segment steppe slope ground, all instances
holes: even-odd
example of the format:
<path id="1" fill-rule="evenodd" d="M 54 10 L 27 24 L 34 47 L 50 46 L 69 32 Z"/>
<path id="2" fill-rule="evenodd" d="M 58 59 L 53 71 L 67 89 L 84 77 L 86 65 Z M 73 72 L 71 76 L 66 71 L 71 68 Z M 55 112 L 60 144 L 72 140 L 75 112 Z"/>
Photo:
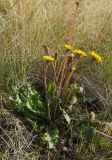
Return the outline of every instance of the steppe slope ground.
<path id="1" fill-rule="evenodd" d="M 0 0 L 0 159 L 15 160 L 23 160 L 49 159 L 54 156 L 55 157 L 50 159 L 71 159 L 86 160 L 84 159 L 93 160 L 108 160 L 112 159 L 112 144 L 110 149 L 103 151 L 103 149 L 95 150 L 93 145 L 88 147 L 83 143 L 74 150 L 64 151 L 57 150 L 53 153 L 47 150 L 31 143 L 37 139 L 38 135 L 34 136 L 32 132 L 30 132 L 19 116 L 14 113 L 9 101 L 8 98 L 12 84 L 20 82 L 24 84 L 28 81 L 32 80 L 38 83 L 41 83 L 41 77 L 43 73 L 41 73 L 41 65 L 39 59 L 44 52 L 43 45 L 46 44 L 53 52 L 58 48 L 62 49 L 67 37 L 72 21 L 76 4 L 76 0 Z M 75 22 L 73 37 L 74 45 L 75 47 L 86 51 L 90 50 L 94 50 L 100 54 L 104 58 L 104 62 L 100 65 L 93 68 L 90 67 L 83 77 L 82 80 L 85 86 L 89 87 L 91 94 L 96 96 L 104 108 L 100 112 L 99 117 L 105 121 L 112 122 L 112 0 L 79 0 L 79 10 Z M 31 62 L 35 56 L 39 62 Z"/>

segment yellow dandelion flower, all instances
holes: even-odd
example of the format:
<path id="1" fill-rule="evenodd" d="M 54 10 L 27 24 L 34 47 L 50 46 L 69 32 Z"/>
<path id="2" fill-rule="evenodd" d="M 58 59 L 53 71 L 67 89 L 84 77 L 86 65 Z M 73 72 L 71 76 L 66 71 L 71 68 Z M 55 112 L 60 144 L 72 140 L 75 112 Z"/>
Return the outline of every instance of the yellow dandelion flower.
<path id="1" fill-rule="evenodd" d="M 74 48 L 70 45 L 65 44 L 64 47 L 69 50 L 72 50 Z"/>
<path id="2" fill-rule="evenodd" d="M 98 54 L 93 51 L 90 52 L 90 53 L 93 58 L 99 62 L 103 62 L 102 57 L 98 55 Z"/>
<path id="3" fill-rule="evenodd" d="M 80 50 L 73 50 L 73 53 L 84 57 L 88 55 L 84 52 L 85 51 Z"/>
<path id="4" fill-rule="evenodd" d="M 46 56 L 41 57 L 45 60 L 48 61 L 54 61 L 55 60 L 54 57 L 45 55 Z"/>
<path id="5" fill-rule="evenodd" d="M 72 71 L 76 71 L 77 70 L 76 66 L 72 66 Z"/>

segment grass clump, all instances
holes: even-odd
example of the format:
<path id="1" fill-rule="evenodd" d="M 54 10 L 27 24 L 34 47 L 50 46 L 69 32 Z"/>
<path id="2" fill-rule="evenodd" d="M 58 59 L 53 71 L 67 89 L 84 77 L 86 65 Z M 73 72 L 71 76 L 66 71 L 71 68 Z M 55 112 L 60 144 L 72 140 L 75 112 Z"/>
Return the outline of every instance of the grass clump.
<path id="1" fill-rule="evenodd" d="M 87 58 L 87 54 L 83 51 L 79 50 L 74 50 L 74 48 L 70 45 L 65 45 L 65 51 L 64 49 L 63 53 L 55 53 L 56 54 L 52 55 L 49 54 L 47 46 L 44 46 L 46 54 L 42 57 L 45 62 L 44 67 L 44 80 L 43 85 L 44 83 L 44 95 L 39 96 L 38 89 L 37 91 L 30 86 L 32 85 L 20 86 L 15 86 L 12 93 L 13 94 L 10 99 L 11 99 L 14 105 L 25 117 L 28 122 L 33 126 L 33 129 L 37 131 L 39 126 L 39 128 L 44 127 L 45 131 L 44 136 L 43 134 L 42 139 L 48 143 L 48 147 L 51 149 L 55 148 L 55 146 L 57 143 L 59 139 L 59 134 L 61 130 L 62 125 L 64 130 L 70 127 L 72 121 L 73 124 L 77 126 L 76 129 L 76 137 L 84 137 L 87 139 L 92 139 L 93 136 L 95 131 L 95 127 L 97 127 L 97 125 L 92 125 L 95 124 L 94 119 L 95 121 L 94 111 L 91 119 L 87 118 L 83 121 L 78 124 L 73 120 L 72 113 L 73 108 L 77 105 L 78 101 L 78 96 L 83 97 L 84 88 L 77 85 L 76 80 L 77 82 L 76 75 L 79 80 L 86 68 L 84 66 L 84 70 L 83 71 L 82 68 L 79 68 L 78 76 L 74 73 L 78 71 L 78 66 L 80 62 L 83 58 Z M 90 59 L 89 59 L 93 66 L 96 61 L 99 62 L 103 62 L 102 57 L 100 57 L 97 53 L 93 52 L 91 52 L 95 54 L 90 54 Z M 70 114 L 67 113 L 67 111 L 71 110 Z M 38 124 L 40 120 L 41 124 Z M 64 123 L 65 126 L 63 126 Z"/>

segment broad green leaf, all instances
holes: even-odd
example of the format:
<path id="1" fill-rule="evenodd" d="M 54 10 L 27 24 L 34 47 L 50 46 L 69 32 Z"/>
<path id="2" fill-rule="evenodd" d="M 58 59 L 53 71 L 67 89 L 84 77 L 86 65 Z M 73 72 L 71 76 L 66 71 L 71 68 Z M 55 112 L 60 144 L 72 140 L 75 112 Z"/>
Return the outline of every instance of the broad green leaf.
<path id="1" fill-rule="evenodd" d="M 32 127 L 34 131 L 38 131 L 38 126 L 35 121 L 34 121 L 29 118 L 26 119 Z"/>
<path id="2" fill-rule="evenodd" d="M 61 108 L 61 110 L 65 119 L 68 124 L 70 124 L 71 120 L 70 117 L 65 110 Z"/>
<path id="3" fill-rule="evenodd" d="M 59 135 L 59 131 L 56 127 L 55 129 L 50 129 L 45 133 L 43 137 L 42 136 L 43 141 L 47 142 L 48 144 L 49 149 L 54 149 L 58 141 Z"/>
<path id="4" fill-rule="evenodd" d="M 29 116 L 28 118 L 32 117 L 36 117 L 37 119 L 37 116 L 48 117 L 44 115 L 48 114 L 47 113 L 47 110 L 45 106 L 43 105 L 43 101 L 42 103 L 39 93 L 30 85 L 28 84 L 26 85 L 20 86 L 18 85 L 13 87 L 13 91 L 11 97 L 10 95 L 10 99 L 14 104 L 18 110 L 22 112 L 25 116 L 26 116 L 30 115 Z"/>

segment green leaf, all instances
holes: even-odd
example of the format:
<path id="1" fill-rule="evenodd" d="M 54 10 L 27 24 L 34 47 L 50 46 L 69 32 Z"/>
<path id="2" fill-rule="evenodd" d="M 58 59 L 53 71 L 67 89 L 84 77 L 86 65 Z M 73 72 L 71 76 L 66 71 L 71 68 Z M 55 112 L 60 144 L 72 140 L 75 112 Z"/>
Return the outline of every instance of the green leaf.
<path id="1" fill-rule="evenodd" d="M 55 89 L 55 85 L 52 83 L 50 83 L 49 82 L 47 91 L 49 99 L 53 99 L 54 97 Z"/>
<path id="2" fill-rule="evenodd" d="M 21 111 L 25 116 L 29 118 L 33 117 L 37 118 L 37 116 L 42 117 L 48 117 L 46 116 L 47 114 L 47 110 L 42 101 L 41 102 L 41 98 L 38 92 L 29 84 L 25 85 L 22 86 L 20 85 L 13 86 L 12 95 L 9 97 L 10 99 L 19 111 Z"/>
<path id="3" fill-rule="evenodd" d="M 83 137 L 87 139 L 88 140 L 92 140 L 93 137 L 95 133 L 95 128 L 91 127 L 87 126 L 89 127 L 85 126 L 81 126 L 77 128 L 77 132 L 81 138 L 82 137 Z"/>
<path id="4" fill-rule="evenodd" d="M 68 124 L 70 124 L 71 120 L 70 117 L 65 110 L 61 108 L 61 110 L 65 119 Z"/>
<path id="5" fill-rule="evenodd" d="M 48 144 L 49 149 L 54 149 L 58 141 L 59 135 L 59 130 L 56 128 L 52 129 L 50 129 L 45 133 L 43 137 L 42 136 L 43 141 L 47 142 Z"/>
<path id="6" fill-rule="evenodd" d="M 37 124 L 35 123 L 37 122 L 35 122 L 29 118 L 26 118 L 26 119 L 32 127 L 34 131 L 38 131 L 38 127 L 39 128 Z"/>

